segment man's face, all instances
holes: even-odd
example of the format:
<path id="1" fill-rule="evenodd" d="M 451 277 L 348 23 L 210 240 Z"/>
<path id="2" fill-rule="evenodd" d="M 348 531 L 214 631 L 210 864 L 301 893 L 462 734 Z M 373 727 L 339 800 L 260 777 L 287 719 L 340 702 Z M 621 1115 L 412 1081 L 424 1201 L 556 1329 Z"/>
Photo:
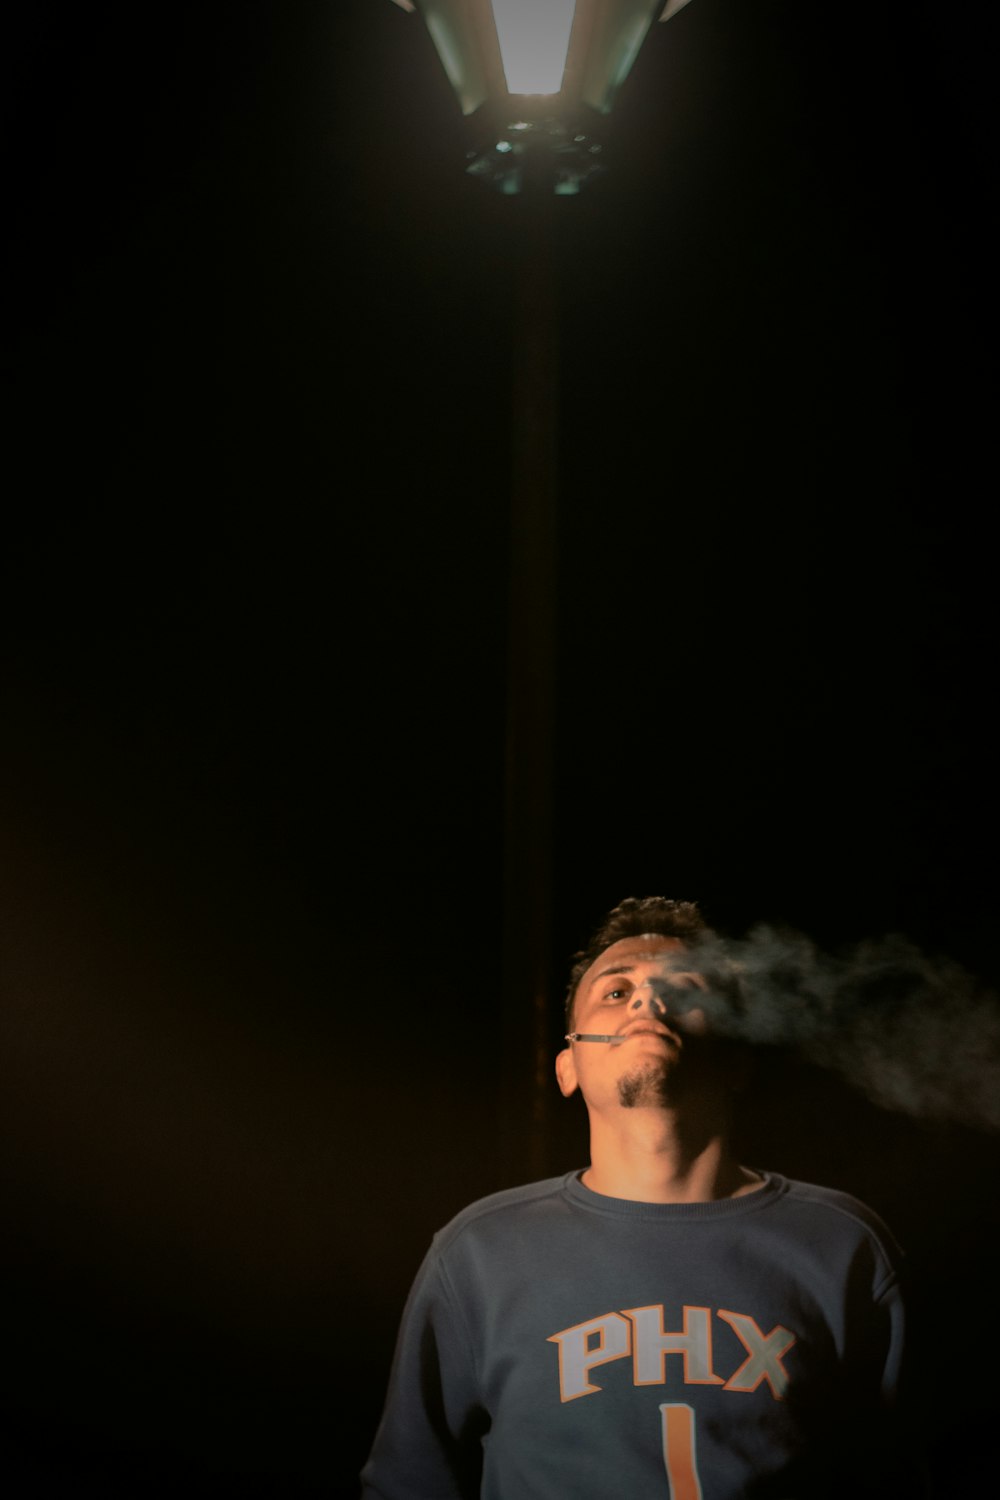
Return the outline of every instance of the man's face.
<path id="1" fill-rule="evenodd" d="M 602 1107 L 609 1103 L 626 1107 L 667 1102 L 684 1072 L 691 1072 L 690 1060 L 708 1029 L 704 1009 L 698 1005 L 698 994 L 706 989 L 704 979 L 685 964 L 686 947 L 680 939 L 651 935 L 622 939 L 603 951 L 582 977 L 576 993 L 572 1024 L 573 1032 L 621 1037 L 614 1042 L 574 1042 L 557 1057 L 557 1075 L 562 1093 L 569 1095 L 579 1086 L 589 1107 Z"/>

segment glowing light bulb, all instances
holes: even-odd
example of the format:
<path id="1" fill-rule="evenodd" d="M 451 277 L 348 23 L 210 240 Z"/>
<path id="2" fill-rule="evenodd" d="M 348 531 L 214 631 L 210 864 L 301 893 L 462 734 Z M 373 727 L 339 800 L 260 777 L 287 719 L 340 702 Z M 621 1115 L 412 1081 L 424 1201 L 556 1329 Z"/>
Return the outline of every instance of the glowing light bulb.
<path id="1" fill-rule="evenodd" d="M 558 94 L 562 83 L 577 0 L 492 0 L 505 77 L 511 94 Z"/>

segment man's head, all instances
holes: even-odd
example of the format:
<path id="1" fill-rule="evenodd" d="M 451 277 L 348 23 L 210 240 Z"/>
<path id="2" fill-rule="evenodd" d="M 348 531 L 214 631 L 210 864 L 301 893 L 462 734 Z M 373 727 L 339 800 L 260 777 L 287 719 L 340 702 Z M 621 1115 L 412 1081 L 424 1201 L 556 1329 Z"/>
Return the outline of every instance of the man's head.
<path id="1" fill-rule="evenodd" d="M 695 951 L 715 938 L 695 904 L 662 898 L 629 899 L 618 905 L 601 923 L 586 947 L 574 957 L 565 1013 L 571 1036 L 614 1037 L 610 1040 L 575 1040 L 557 1058 L 557 1078 L 564 1095 L 581 1089 L 591 1112 L 614 1103 L 628 1108 L 680 1102 L 681 1097 L 728 1091 L 739 1084 L 731 1047 L 711 1036 L 705 1006 L 709 982 L 700 971 Z"/>
<path id="2" fill-rule="evenodd" d="M 626 898 L 609 912 L 596 929 L 585 947 L 574 955 L 566 998 L 566 1018 L 569 1030 L 573 1027 L 575 1000 L 582 978 L 606 949 L 623 939 L 656 935 L 679 940 L 688 948 L 714 936 L 695 903 L 673 901 L 662 897 Z"/>

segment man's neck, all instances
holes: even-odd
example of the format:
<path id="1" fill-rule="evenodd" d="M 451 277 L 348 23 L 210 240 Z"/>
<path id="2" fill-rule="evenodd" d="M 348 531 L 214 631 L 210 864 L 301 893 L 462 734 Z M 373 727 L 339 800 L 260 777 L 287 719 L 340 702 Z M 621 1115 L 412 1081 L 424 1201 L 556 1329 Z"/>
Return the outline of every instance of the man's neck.
<path id="1" fill-rule="evenodd" d="M 618 1114 L 613 1122 L 598 1118 L 591 1121 L 591 1165 L 581 1178 L 588 1188 L 603 1195 L 649 1203 L 684 1203 L 709 1202 L 744 1195 L 762 1185 L 758 1175 L 736 1163 L 724 1132 L 684 1126 L 672 1110 L 639 1108 Z"/>

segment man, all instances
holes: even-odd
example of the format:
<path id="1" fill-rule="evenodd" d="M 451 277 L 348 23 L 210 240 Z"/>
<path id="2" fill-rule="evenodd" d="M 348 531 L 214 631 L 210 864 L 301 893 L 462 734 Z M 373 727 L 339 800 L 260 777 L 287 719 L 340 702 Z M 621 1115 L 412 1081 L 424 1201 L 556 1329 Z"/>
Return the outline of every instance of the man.
<path id="1" fill-rule="evenodd" d="M 745 1050 L 713 1033 L 702 955 L 713 939 L 695 905 L 654 898 L 625 901 L 610 914 L 574 965 L 568 1000 L 568 1044 L 555 1061 L 559 1088 L 567 1097 L 580 1089 L 590 1118 L 591 1164 L 585 1171 L 499 1193 L 470 1206 L 437 1235 L 406 1305 L 383 1421 L 362 1477 L 364 1500 L 618 1500 L 802 1500 L 816 1496 L 912 1496 L 913 1481 L 899 1474 L 893 1416 L 904 1333 L 898 1250 L 875 1214 L 843 1194 L 739 1165 L 729 1141 L 731 1103 L 749 1072 Z"/>

